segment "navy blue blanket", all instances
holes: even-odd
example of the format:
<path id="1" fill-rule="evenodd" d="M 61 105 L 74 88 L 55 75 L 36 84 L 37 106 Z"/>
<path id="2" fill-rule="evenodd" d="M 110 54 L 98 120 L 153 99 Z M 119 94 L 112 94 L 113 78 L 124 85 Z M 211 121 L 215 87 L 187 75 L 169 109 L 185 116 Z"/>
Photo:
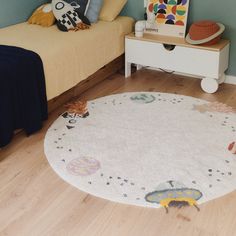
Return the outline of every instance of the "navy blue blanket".
<path id="1" fill-rule="evenodd" d="M 36 53 L 20 48 L 8 46 L 0 46 L 0 147 L 7 145 L 11 140 L 16 129 L 24 129 L 28 136 L 41 129 L 43 120 L 47 119 L 48 114 L 47 109 L 47 103 L 44 72 L 43 65 L 40 57 Z"/>

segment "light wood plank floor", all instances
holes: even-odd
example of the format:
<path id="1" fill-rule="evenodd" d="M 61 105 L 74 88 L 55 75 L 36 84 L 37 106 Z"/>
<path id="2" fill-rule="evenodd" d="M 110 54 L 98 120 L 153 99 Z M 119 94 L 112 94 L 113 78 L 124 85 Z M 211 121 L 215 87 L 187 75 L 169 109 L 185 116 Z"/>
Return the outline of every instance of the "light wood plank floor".
<path id="1" fill-rule="evenodd" d="M 214 236 L 236 236 L 236 191 L 222 198 L 200 205 L 201 211 L 197 212 L 195 208 L 188 208 L 179 210 L 171 209 L 169 214 L 166 214 L 164 209 L 148 209 L 114 203 L 88 195 L 69 185 L 59 178 L 50 167 L 44 155 L 43 144 L 45 132 L 52 123 L 65 108 L 60 108 L 51 114 L 43 129 L 38 133 L 28 138 L 21 133 L 17 135 L 10 145 L 0 151 L 0 235 L 21 236 L 73 235 L 78 236 L 82 235 L 91 236 L 95 235 L 110 236 L 152 236 Z M 236 108 L 236 86 L 230 85 L 222 85 L 218 93 L 211 95 L 202 92 L 200 88 L 200 80 L 165 74 L 154 71 L 141 70 L 125 81 L 123 75 L 117 74 L 81 95 L 83 99 L 93 99 L 101 96 L 128 91 L 157 91 L 187 95 L 213 101 L 222 101 Z"/>

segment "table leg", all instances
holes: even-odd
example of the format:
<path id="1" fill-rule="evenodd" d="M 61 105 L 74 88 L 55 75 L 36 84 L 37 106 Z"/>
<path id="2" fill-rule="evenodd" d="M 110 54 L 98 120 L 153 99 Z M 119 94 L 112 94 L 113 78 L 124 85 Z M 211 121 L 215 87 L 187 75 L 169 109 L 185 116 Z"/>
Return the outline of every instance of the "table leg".
<path id="1" fill-rule="evenodd" d="M 137 70 L 141 70 L 142 69 L 142 65 L 138 64 L 137 63 L 136 68 Z"/>
<path id="2" fill-rule="evenodd" d="M 125 78 L 127 78 L 127 77 L 131 76 L 131 63 L 127 62 L 125 64 Z"/>
<path id="3" fill-rule="evenodd" d="M 225 82 L 226 78 L 226 74 L 224 72 L 223 74 L 219 79 L 219 84 L 223 84 Z"/>

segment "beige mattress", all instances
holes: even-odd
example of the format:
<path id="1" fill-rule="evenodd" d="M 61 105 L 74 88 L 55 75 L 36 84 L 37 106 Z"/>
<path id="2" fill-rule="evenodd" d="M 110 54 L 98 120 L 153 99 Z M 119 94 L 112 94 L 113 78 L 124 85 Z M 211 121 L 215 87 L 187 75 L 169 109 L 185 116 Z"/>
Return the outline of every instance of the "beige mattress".
<path id="1" fill-rule="evenodd" d="M 124 36 L 132 31 L 133 19 L 126 17 L 118 17 L 115 21 L 111 22 L 100 21 L 96 24 L 92 25 L 91 29 L 83 31 L 65 33 L 58 30 L 56 26 L 45 28 L 35 25 L 29 25 L 28 23 L 24 23 L 1 29 L 0 30 L 0 44 L 16 46 L 34 51 L 40 55 L 43 61 L 46 80 L 47 96 L 49 100 L 61 94 L 76 85 L 81 81 L 85 79 L 92 74 L 117 57 L 124 53 Z"/>

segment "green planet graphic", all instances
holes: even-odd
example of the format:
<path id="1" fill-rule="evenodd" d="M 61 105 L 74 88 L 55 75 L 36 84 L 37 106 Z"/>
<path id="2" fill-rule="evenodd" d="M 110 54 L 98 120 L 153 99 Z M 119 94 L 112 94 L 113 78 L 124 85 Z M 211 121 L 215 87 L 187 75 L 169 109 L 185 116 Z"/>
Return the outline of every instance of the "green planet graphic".
<path id="1" fill-rule="evenodd" d="M 155 101 L 156 100 L 155 96 L 148 94 L 143 93 L 141 94 L 137 94 L 133 96 L 130 97 L 130 99 L 136 103 L 145 104 L 151 103 Z"/>

